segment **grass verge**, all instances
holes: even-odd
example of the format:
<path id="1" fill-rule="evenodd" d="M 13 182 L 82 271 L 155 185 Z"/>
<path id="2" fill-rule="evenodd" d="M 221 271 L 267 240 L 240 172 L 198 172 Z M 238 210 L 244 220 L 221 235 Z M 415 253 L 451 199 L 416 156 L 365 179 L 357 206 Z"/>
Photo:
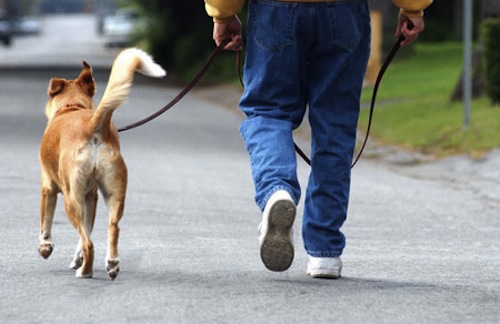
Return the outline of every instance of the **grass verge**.
<path id="1" fill-rule="evenodd" d="M 450 99 L 452 92 L 458 81 L 462 70 L 462 48 L 460 43 L 416 44 L 415 53 L 412 57 L 394 62 L 386 73 L 378 94 L 378 103 L 375 109 L 371 135 L 381 144 L 394 144 L 404 148 L 440 157 L 462 154 L 467 154 L 475 158 L 480 158 L 491 149 L 500 147 L 500 106 L 492 106 L 486 98 L 475 100 L 472 105 L 471 126 L 465 130 L 463 126 L 463 103 L 451 103 Z M 360 126 L 365 129 L 368 119 L 368 110 L 364 109 L 360 117 Z M 362 102 L 369 102 L 373 89 L 363 89 Z"/>

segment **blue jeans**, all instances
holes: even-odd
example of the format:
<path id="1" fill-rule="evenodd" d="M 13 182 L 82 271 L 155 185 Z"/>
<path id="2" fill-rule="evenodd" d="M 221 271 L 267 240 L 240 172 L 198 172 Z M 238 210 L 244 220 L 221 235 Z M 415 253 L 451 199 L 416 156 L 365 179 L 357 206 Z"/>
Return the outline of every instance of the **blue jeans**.
<path id="1" fill-rule="evenodd" d="M 241 125 L 240 130 L 250 156 L 252 172 L 256 192 L 255 199 L 262 211 L 273 192 L 282 189 L 287 190 L 298 204 L 301 193 L 296 171 L 297 161 L 293 143 L 292 131 L 301 124 L 307 106 L 312 139 L 311 148 L 312 167 L 306 192 L 302 229 L 303 240 L 307 254 L 317 257 L 336 257 L 341 255 L 345 245 L 345 238 L 340 230 L 346 218 L 348 207 L 351 172 L 350 168 L 355 144 L 361 88 L 370 50 L 370 21 L 368 0 L 340 0 L 332 2 L 302 3 L 265 0 L 251 0 L 249 8 L 244 75 L 245 90 L 239 105 L 248 118 Z"/>

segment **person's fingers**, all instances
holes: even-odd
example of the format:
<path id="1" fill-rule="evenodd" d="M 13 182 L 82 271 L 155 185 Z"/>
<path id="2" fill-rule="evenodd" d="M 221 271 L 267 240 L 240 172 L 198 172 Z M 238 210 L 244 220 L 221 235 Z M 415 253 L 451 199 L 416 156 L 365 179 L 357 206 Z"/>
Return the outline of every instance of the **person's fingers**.
<path id="1" fill-rule="evenodd" d="M 404 16 L 401 16 L 400 25 L 397 32 L 398 37 L 402 35 L 404 36 L 404 40 L 401 43 L 402 46 L 405 46 L 411 44 L 416 41 L 419 35 L 424 29 L 424 22 L 423 18 L 408 18 Z"/>
<path id="2" fill-rule="evenodd" d="M 242 39 L 241 35 L 236 35 L 238 36 L 234 36 L 225 46 L 224 49 L 227 50 L 239 51 L 242 50 Z"/>
<path id="3" fill-rule="evenodd" d="M 234 18 L 226 22 L 220 23 L 214 23 L 213 38 L 217 46 L 220 46 L 225 43 L 224 48 L 226 50 L 241 50 L 242 46 L 241 27 L 241 23 L 238 17 L 236 15 Z"/>

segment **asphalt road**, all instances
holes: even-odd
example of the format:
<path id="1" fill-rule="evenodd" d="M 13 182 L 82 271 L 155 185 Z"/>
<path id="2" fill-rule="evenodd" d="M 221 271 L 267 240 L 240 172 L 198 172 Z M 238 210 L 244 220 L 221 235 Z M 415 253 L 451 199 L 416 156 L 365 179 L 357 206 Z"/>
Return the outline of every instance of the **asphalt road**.
<path id="1" fill-rule="evenodd" d="M 360 161 L 354 170 L 349 216 L 344 228 L 348 244 L 343 257 L 344 264 L 343 279 L 333 281 L 309 278 L 305 273 L 307 260 L 300 236 L 302 202 L 295 226 L 296 259 L 286 273 L 273 273 L 266 270 L 259 260 L 257 226 L 261 218 L 254 203 L 248 159 L 238 132 L 241 115 L 217 101 L 218 87 L 189 95 L 168 113 L 148 125 L 121 134 L 122 151 L 129 169 L 129 187 L 120 240 L 121 272 L 115 281 L 108 280 L 104 265 L 107 214 L 101 199 L 93 236 L 96 252 L 93 279 L 77 279 L 68 267 L 78 236 L 65 217 L 60 198 L 53 229 L 55 250 L 47 261 L 38 256 L 39 188 L 38 148 L 45 124 L 44 107 L 48 82 L 51 76 L 71 78 L 78 76 L 81 59 L 92 61 L 92 48 L 86 48 L 70 69 L 77 52 L 59 58 L 67 68 L 51 71 L 40 67 L 51 66 L 40 54 L 40 63 L 32 70 L 18 61 L 19 70 L 5 65 L 0 71 L 0 217 L 2 240 L 0 252 L 0 323 L 380 323 L 500 323 L 500 198 L 500 152 L 493 152 L 479 163 L 462 157 L 420 164 L 402 164 L 400 152 Z M 164 105 L 179 91 L 160 82 L 145 82 L 140 79 L 133 87 L 129 101 L 115 112 L 114 121 L 119 126 L 136 120 Z M 97 101 L 103 93 L 107 75 L 99 71 Z M 299 176 L 304 188 L 309 171 L 307 165 L 299 163 Z M 41 39 L 24 39 L 17 42 L 31 42 L 36 49 Z M 108 52 L 104 60 L 111 60 L 114 53 Z M 99 46 L 99 39 L 94 39 L 91 46 Z M 307 146 L 304 140 L 298 138 L 300 145 Z M 7 52 L 0 49 L 0 58 Z M 90 17 L 78 17 L 84 22 Z"/>

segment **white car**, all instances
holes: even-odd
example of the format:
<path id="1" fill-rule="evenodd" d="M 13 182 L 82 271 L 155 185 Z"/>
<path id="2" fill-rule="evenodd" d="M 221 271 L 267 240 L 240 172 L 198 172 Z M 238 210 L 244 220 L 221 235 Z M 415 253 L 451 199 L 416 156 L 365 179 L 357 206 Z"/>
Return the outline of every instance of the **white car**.
<path id="1" fill-rule="evenodd" d="M 24 16 L 14 21 L 13 27 L 13 33 L 18 36 L 27 35 L 39 35 L 42 30 L 42 24 L 39 18 L 32 16 Z"/>
<path id="2" fill-rule="evenodd" d="M 113 15 L 108 16 L 104 18 L 103 27 L 103 34 L 105 41 L 106 46 L 111 47 L 124 47 L 128 45 L 130 41 L 130 37 L 134 29 L 138 23 L 139 18 L 136 12 L 132 10 L 122 10 Z"/>

